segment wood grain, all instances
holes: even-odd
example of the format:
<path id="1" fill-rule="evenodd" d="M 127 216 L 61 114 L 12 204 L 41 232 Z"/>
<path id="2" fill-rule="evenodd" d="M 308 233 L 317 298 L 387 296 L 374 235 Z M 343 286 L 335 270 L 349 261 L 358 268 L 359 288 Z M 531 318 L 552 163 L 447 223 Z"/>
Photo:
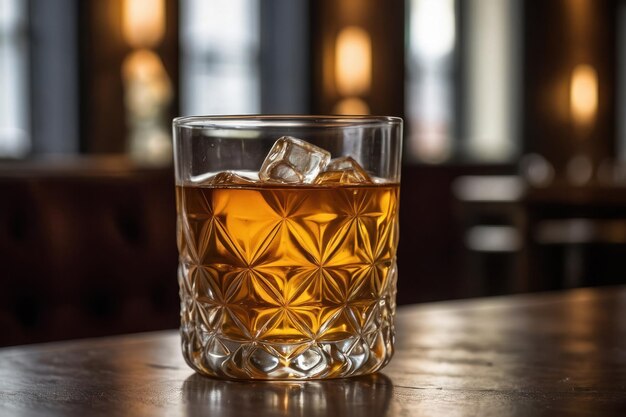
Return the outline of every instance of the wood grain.
<path id="1" fill-rule="evenodd" d="M 305 382 L 240 382 L 209 379 L 194 374 L 184 362 L 179 350 L 179 335 L 172 331 L 0 349 L 0 415 L 31 415 L 224 416 L 535 416 L 626 415 L 626 287 L 583 289 L 560 293 L 517 296 L 428 304 L 400 308 L 397 321 L 397 354 L 383 373 L 361 378 Z"/>

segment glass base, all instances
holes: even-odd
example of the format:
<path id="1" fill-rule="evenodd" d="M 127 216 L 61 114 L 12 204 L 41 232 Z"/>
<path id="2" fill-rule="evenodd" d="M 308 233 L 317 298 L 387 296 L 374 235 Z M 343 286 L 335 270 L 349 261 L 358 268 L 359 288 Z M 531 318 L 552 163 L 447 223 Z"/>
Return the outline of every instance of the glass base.
<path id="1" fill-rule="evenodd" d="M 396 281 L 396 269 L 392 268 L 392 275 L 389 284 L 381 297 L 335 307 L 321 324 L 317 332 L 309 337 L 294 338 L 286 334 L 297 321 L 297 315 L 287 310 L 273 312 L 273 317 L 261 331 L 254 332 L 226 306 L 202 303 L 190 294 L 184 278 L 185 274 L 181 274 L 181 331 L 183 355 L 190 367 L 204 375 L 229 379 L 294 380 L 340 378 L 374 373 L 386 365 L 393 355 Z M 310 312 L 316 308 L 312 307 L 307 311 L 298 314 L 323 314 Z"/>
<path id="2" fill-rule="evenodd" d="M 299 344 L 285 344 L 262 342 L 255 343 L 231 341 L 215 337 L 207 339 L 204 344 L 199 341 L 197 334 L 185 335 L 183 330 L 183 354 L 188 364 L 199 373 L 214 377 L 240 379 L 315 379 L 338 378 L 374 373 L 387 364 L 393 353 L 393 328 L 389 326 L 363 337 L 356 337 L 331 343 L 323 343 L 307 342 Z"/>

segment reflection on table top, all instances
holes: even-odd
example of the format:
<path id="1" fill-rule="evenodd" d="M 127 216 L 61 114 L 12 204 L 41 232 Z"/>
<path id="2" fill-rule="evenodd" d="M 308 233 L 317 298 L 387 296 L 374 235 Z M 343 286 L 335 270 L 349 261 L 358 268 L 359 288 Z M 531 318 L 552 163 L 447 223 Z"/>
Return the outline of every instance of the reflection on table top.
<path id="1" fill-rule="evenodd" d="M 171 331 L 0 349 L 0 415 L 53 415 L 204 416 L 373 416 L 490 415 L 499 416 L 626 415 L 626 286 L 600 289 L 583 289 L 560 293 L 502 297 L 430 304 L 400 308 L 397 323 L 397 353 L 383 373 L 351 379 L 303 382 L 240 382 L 215 380 L 196 375 L 185 364 L 179 351 L 178 332 Z"/>

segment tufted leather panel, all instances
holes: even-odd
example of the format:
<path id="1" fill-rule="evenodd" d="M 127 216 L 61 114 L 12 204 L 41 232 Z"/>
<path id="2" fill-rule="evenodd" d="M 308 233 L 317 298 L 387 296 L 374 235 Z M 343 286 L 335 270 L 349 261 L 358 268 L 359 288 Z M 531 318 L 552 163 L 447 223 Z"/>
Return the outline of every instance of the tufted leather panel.
<path id="1" fill-rule="evenodd" d="M 126 161 L 93 159 L 69 163 L 0 166 L 0 346 L 6 345 L 171 328 L 178 326 L 178 292 L 176 280 L 175 202 L 172 169 L 148 169 L 136 167 Z"/>

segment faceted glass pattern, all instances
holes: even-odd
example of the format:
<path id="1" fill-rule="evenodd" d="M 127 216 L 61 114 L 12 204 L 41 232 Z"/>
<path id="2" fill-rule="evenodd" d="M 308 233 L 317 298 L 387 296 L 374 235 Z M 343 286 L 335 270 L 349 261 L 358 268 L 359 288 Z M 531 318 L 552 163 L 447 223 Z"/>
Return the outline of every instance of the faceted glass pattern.
<path id="1" fill-rule="evenodd" d="M 179 267 L 183 353 L 190 366 L 204 375 L 248 379 L 289 379 L 332 378 L 371 373 L 383 367 L 393 354 L 396 281 L 396 251 L 398 239 L 398 206 L 399 188 L 397 184 L 313 186 L 256 185 L 229 186 L 177 186 Z"/>

